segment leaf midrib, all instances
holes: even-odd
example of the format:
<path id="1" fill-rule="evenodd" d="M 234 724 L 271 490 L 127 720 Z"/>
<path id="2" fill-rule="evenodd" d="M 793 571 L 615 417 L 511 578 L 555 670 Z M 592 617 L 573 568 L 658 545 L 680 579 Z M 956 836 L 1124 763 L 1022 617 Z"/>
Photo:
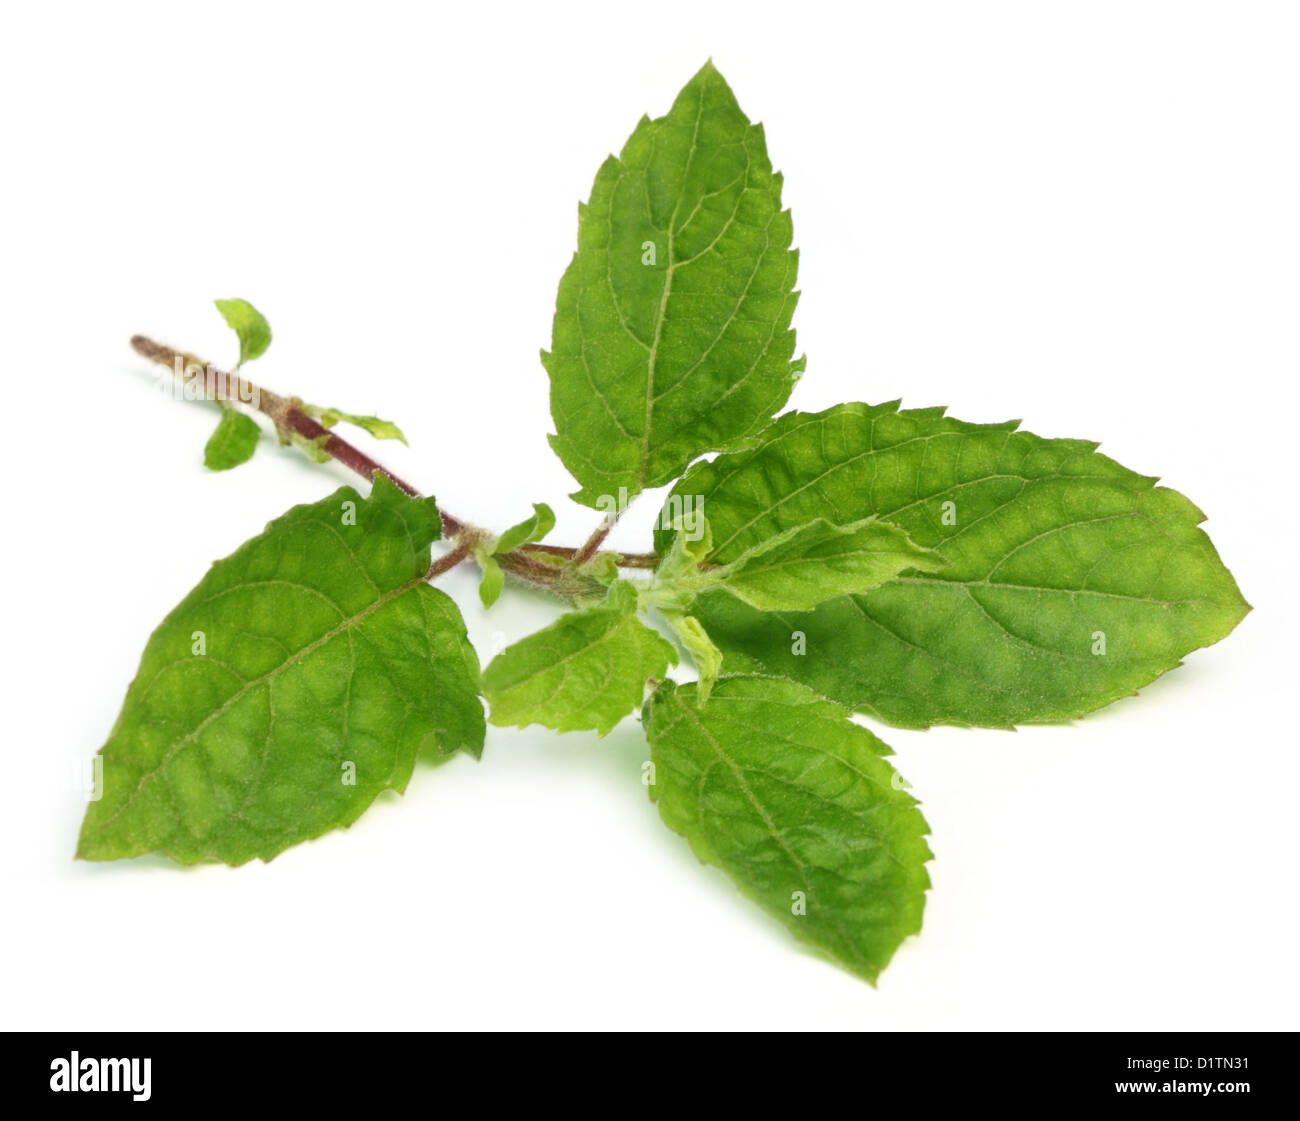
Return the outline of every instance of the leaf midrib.
<path id="1" fill-rule="evenodd" d="M 689 179 L 697 148 L 700 124 L 704 114 L 705 89 L 701 86 L 691 141 L 683 177 L 683 190 L 679 195 L 667 225 L 667 241 L 668 265 L 653 337 L 649 350 L 644 421 L 637 481 L 637 491 L 644 489 L 649 458 L 649 445 L 655 397 L 655 382 L 658 353 L 675 271 L 677 266 L 674 255 L 677 218 L 685 195 L 685 185 Z"/>
<path id="2" fill-rule="evenodd" d="M 101 833 L 121 816 L 133 803 L 148 783 L 162 773 L 179 752 L 192 743 L 204 730 L 257 687 L 274 680 L 285 671 L 298 664 L 339 635 L 347 632 L 393 600 L 425 580 L 422 573 L 380 597 L 360 611 L 344 619 L 336 626 L 289 657 L 262 676 L 249 680 L 203 719 L 196 727 L 173 743 L 156 766 L 142 775 L 135 789 L 116 810 L 89 832 L 90 837 Z"/>
<path id="3" fill-rule="evenodd" d="M 809 897 L 814 895 L 807 867 L 789 845 L 769 814 L 745 779 L 744 771 L 728 755 L 691 707 L 679 698 L 673 697 L 678 706 L 692 722 L 716 753 L 718 760 L 730 769 L 737 784 L 760 817 L 769 834 L 794 865 Z M 833 925 L 852 954 L 869 970 L 875 970 L 876 966 L 868 960 L 831 909 L 822 909 L 822 914 Z M 697 823 L 703 831 L 702 800 L 697 799 Z M 707 774 L 707 768 L 701 777 L 701 783 Z"/>

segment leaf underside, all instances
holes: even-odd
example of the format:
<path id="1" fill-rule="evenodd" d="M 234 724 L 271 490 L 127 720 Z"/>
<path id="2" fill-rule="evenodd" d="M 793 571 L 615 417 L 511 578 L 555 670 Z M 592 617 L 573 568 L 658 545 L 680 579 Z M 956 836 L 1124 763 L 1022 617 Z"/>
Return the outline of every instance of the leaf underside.
<path id="1" fill-rule="evenodd" d="M 269 859 L 291 845 L 353 821 L 383 789 L 403 790 L 421 750 L 435 757 L 461 749 L 478 755 L 485 735 L 476 658 L 457 607 L 446 595 L 423 582 L 439 520 L 432 500 L 409 500 L 380 475 L 368 501 L 346 486 L 320 502 L 293 508 L 213 568 L 152 634 L 113 731 L 103 749 L 103 799 L 90 803 L 81 832 L 77 856 L 98 861 L 159 851 L 185 864 L 210 859 L 238 865 L 256 857 Z"/>
<path id="2" fill-rule="evenodd" d="M 807 611 L 839 595 L 871 589 L 905 571 L 932 571 L 944 567 L 937 555 L 914 544 L 900 528 L 872 517 L 843 527 L 819 518 L 806 522 L 746 551 L 728 569 L 722 586 L 734 596 L 760 611 Z"/>
<path id="3" fill-rule="evenodd" d="M 555 515 L 549 506 L 543 503 L 534 503 L 534 511 L 531 516 L 502 532 L 492 547 L 493 554 L 507 554 L 525 544 L 539 541 L 552 531 L 555 523 Z"/>
<path id="4" fill-rule="evenodd" d="M 350 414 L 334 408 L 317 409 L 308 406 L 309 415 L 316 415 L 324 427 L 331 428 L 341 422 L 351 424 L 362 429 L 378 439 L 395 439 L 404 444 L 407 442 L 402 430 L 393 422 L 374 416 Z"/>
<path id="5" fill-rule="evenodd" d="M 680 93 L 667 117 L 642 120 L 619 156 L 608 158 L 596 177 L 589 203 L 580 208 L 578 249 L 559 286 L 551 352 L 542 354 L 551 381 L 552 447 L 582 486 L 575 499 L 592 507 L 625 487 L 629 496 L 675 479 L 698 454 L 734 446 L 764 426 L 786 400 L 804 361 L 793 361 L 796 254 L 789 212 L 781 209 L 781 176 L 772 172 L 761 126 L 749 123 L 719 72 L 708 63 Z"/>
<path id="6" fill-rule="evenodd" d="M 651 793 L 667 826 L 687 838 L 699 858 L 724 870 L 748 897 L 785 924 L 790 931 L 873 984 L 903 939 L 920 929 L 928 878 L 927 823 L 885 757 L 891 750 L 867 730 L 850 722 L 847 710 L 794 683 L 766 677 L 732 676 L 719 679 L 707 703 L 700 705 L 693 685 L 662 684 L 647 702 L 644 718 L 655 768 Z"/>
<path id="7" fill-rule="evenodd" d="M 258 358 L 268 349 L 272 339 L 271 329 L 265 317 L 246 300 L 234 298 L 214 300 L 219 311 L 227 323 L 237 334 L 240 344 L 239 366 Z"/>
<path id="8" fill-rule="evenodd" d="M 728 671 L 759 670 L 795 679 L 842 703 L 907 728 L 946 723 L 1002 727 L 1076 717 L 1136 691 L 1195 650 L 1227 635 L 1250 608 L 1199 525 L 1204 515 L 1185 497 L 1100 455 L 1089 441 L 1040 438 L 1008 424 L 978 425 L 947 418 L 941 408 L 900 411 L 897 402 L 876 406 L 846 404 L 815 414 L 787 413 L 766 431 L 758 447 L 694 467 L 673 492 L 701 497 L 714 533 L 713 561 L 724 563 L 783 530 L 819 516 L 845 520 L 877 515 L 947 562 L 939 572 L 906 574 L 866 593 L 838 597 L 809 612 L 760 612 L 718 591 L 701 597 L 692 607 L 725 657 Z M 666 550 L 672 535 L 661 530 L 656 543 Z"/>

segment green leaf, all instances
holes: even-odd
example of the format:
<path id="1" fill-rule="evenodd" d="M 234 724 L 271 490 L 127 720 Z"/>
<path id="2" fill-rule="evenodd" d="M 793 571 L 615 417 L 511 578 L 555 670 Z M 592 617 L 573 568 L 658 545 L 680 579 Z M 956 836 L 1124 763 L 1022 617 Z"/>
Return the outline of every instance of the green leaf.
<path id="1" fill-rule="evenodd" d="M 578 569 L 582 575 L 589 577 L 597 583 L 607 587 L 615 582 L 621 576 L 617 557 L 611 553 L 598 553 Z M 544 563 L 548 560 L 545 554 L 537 554 L 536 559 Z M 563 558 L 552 558 L 561 564 L 565 563 Z"/>
<path id="2" fill-rule="evenodd" d="M 926 821 L 886 757 L 891 750 L 870 732 L 847 719 L 847 710 L 792 682 L 762 677 L 737 676 L 720 678 L 707 705 L 699 703 L 694 685 L 662 684 L 647 702 L 644 718 L 655 770 L 650 790 L 668 827 L 686 838 L 701 861 L 718 866 L 753 900 L 792 932 L 872 984 L 904 938 L 919 931 L 929 880 L 925 865 L 930 858 Z"/>
<path id="3" fill-rule="evenodd" d="M 716 552 L 708 538 L 696 546 L 698 558 L 695 569 L 667 579 L 659 594 L 684 593 L 690 597 L 714 589 L 722 589 L 761 611 L 807 611 L 832 598 L 854 592 L 867 591 L 908 570 L 933 572 L 942 569 L 945 563 L 936 552 L 916 546 L 902 529 L 870 516 L 846 526 L 835 525 L 824 518 L 814 518 L 751 547 L 730 563 L 699 570 L 698 561 L 714 561 Z M 663 566 L 666 571 L 674 566 L 672 551 Z M 678 555 L 692 561 L 696 556 L 688 551 Z M 673 548 L 685 537 L 680 534 Z"/>
<path id="4" fill-rule="evenodd" d="M 493 556 L 485 554 L 477 557 L 483 573 L 479 587 L 480 600 L 485 608 L 491 607 L 499 597 L 504 588 L 505 580 L 505 575 L 500 565 Z"/>
<path id="5" fill-rule="evenodd" d="M 900 411 L 896 402 L 878 406 L 847 404 L 816 414 L 790 413 L 777 420 L 756 448 L 695 467 L 674 490 L 705 502 L 713 532 L 713 559 L 725 563 L 777 534 L 821 516 L 843 520 L 875 515 L 901 528 L 918 546 L 935 550 L 948 566 L 934 574 L 903 575 L 870 592 L 830 600 L 808 614 L 762 613 L 714 591 L 691 606 L 723 653 L 728 670 L 757 669 L 801 681 L 831 698 L 905 727 L 950 723 L 1004 727 L 1076 717 L 1135 691 L 1178 663 L 1187 653 L 1226 636 L 1249 609 L 1200 524 L 1204 516 L 1190 501 L 1098 453 L 1093 442 L 1043 438 L 1017 430 L 1017 423 L 978 425 L 947 418 L 941 408 Z M 659 532 L 659 548 L 671 546 L 671 532 Z"/>
<path id="6" fill-rule="evenodd" d="M 241 299 L 217 299 L 214 303 L 227 323 L 236 333 L 240 342 L 240 353 L 239 366 L 260 356 L 267 350 L 272 340 L 272 333 L 268 322 L 250 303 Z"/>
<path id="7" fill-rule="evenodd" d="M 490 705 L 490 721 L 497 726 L 525 726 L 535 722 L 562 732 L 594 729 L 602 736 L 642 703 L 647 678 L 661 678 L 677 657 L 672 645 L 637 619 L 637 591 L 628 581 L 617 581 L 599 606 L 561 616 L 556 622 L 518 642 L 493 659 L 484 671 L 483 686 Z"/>
<path id="8" fill-rule="evenodd" d="M 485 722 L 478 694 L 478 664 L 455 603 L 423 581 L 440 522 L 433 500 L 408 499 L 380 475 L 368 500 L 347 486 L 315 504 L 294 507 L 210 570 L 151 636 L 116 724 L 103 748 L 103 797 L 87 807 L 77 855 L 100 861 L 159 851 L 185 864 L 210 859 L 238 865 L 256 857 L 268 860 L 287 847 L 355 820 L 382 790 L 405 788 L 418 753 L 481 752 Z"/>
<path id="9" fill-rule="evenodd" d="M 555 516 L 550 507 L 543 503 L 534 503 L 533 508 L 533 515 L 503 532 L 493 546 L 492 553 L 499 554 L 509 553 L 523 545 L 542 540 L 554 528 Z"/>
<path id="10" fill-rule="evenodd" d="M 220 420 L 204 449 L 204 463 L 207 468 L 218 471 L 229 469 L 244 463 L 253 456 L 261 434 L 258 424 L 249 416 L 233 408 L 222 409 Z"/>
<path id="11" fill-rule="evenodd" d="M 689 531 L 679 518 L 672 525 L 671 546 L 656 567 L 653 580 L 644 591 L 644 602 L 662 612 L 684 613 L 698 595 L 717 586 L 722 575 L 719 569 L 705 570 L 704 565 L 712 549 L 712 537 L 710 524 L 701 514 L 694 522 L 693 531 Z"/>
<path id="12" fill-rule="evenodd" d="M 311 462 L 319 464 L 330 462 L 333 457 L 325 451 L 323 445 L 329 438 L 327 434 L 311 439 L 294 432 L 290 432 L 288 441 L 301 450 Z"/>
<path id="13" fill-rule="evenodd" d="M 684 87 L 666 118 L 642 119 L 618 158 L 610 156 L 597 174 L 589 203 L 579 208 L 578 250 L 560 284 L 550 352 L 542 355 L 551 383 L 552 446 L 583 489 L 573 497 L 592 507 L 626 487 L 627 495 L 670 482 L 703 452 L 741 446 L 744 438 L 762 429 L 787 399 L 804 361 L 793 361 L 796 254 L 789 212 L 781 209 L 781 176 L 772 172 L 761 126 L 749 123 L 719 72 L 709 63 Z"/>
<path id="14" fill-rule="evenodd" d="M 661 612 L 679 640 L 690 655 L 698 674 L 697 693 L 700 704 L 706 703 L 721 670 L 723 656 L 713 643 L 698 619 L 683 614 L 679 611 L 666 610 Z"/>
<path id="15" fill-rule="evenodd" d="M 871 517 L 840 527 L 820 517 L 803 523 L 745 552 L 724 570 L 722 588 L 759 610 L 807 611 L 838 595 L 869 590 L 907 570 L 932 572 L 944 568 L 944 563 L 934 551 L 918 547 L 897 527 Z"/>
<path id="16" fill-rule="evenodd" d="M 304 407 L 308 414 L 316 417 L 324 427 L 330 428 L 342 421 L 361 428 L 378 439 L 396 439 L 406 445 L 407 441 L 401 429 L 394 423 L 377 417 L 351 414 L 332 408 L 318 409 L 314 407 Z"/>

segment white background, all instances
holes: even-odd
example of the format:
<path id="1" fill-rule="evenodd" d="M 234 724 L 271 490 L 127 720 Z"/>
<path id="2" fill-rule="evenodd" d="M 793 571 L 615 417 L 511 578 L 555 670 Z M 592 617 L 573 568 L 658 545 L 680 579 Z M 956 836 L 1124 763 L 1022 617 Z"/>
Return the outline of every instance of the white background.
<path id="1" fill-rule="evenodd" d="M 2 895 L 0 1025 L 21 1028 L 1262 1028 L 1297 1027 L 1296 422 L 1300 277 L 1300 27 L 1295 6 L 1255 3 L 724 5 L 616 5 L 8 5 L 0 28 L 0 267 L 5 435 Z M 269 315 L 276 341 L 254 375 L 272 388 L 400 422 L 412 447 L 367 445 L 457 513 L 500 529 L 545 499 L 560 512 L 555 541 L 577 543 L 595 519 L 564 497 L 575 486 L 548 448 L 547 380 L 537 358 L 594 169 L 647 111 L 657 116 L 709 55 L 767 131 L 801 249 L 799 343 L 810 359 L 792 407 L 898 398 L 979 422 L 1021 417 L 1035 433 L 1102 439 L 1104 452 L 1191 495 L 1255 610 L 1232 636 L 1144 691 L 1079 724 L 1018 731 L 882 731 L 924 803 L 936 857 L 923 934 L 906 942 L 875 991 L 800 949 L 662 826 L 638 779 L 647 748 L 632 719 L 608 737 L 491 730 L 484 760 L 418 770 L 405 796 L 382 799 L 357 825 L 258 865 L 179 871 L 154 858 L 98 867 L 71 860 L 83 803 L 68 775 L 103 743 L 150 630 L 206 569 L 291 504 L 318 499 L 346 478 L 266 444 L 252 464 L 220 476 L 200 466 L 212 411 L 166 400 L 125 341 L 139 330 L 229 364 L 237 348 L 209 301 L 243 295 Z M 468 571 L 449 578 L 482 656 L 544 623 L 554 608 L 517 592 L 484 614 Z M 655 501 L 644 500 L 619 529 L 618 545 L 645 548 Z"/>

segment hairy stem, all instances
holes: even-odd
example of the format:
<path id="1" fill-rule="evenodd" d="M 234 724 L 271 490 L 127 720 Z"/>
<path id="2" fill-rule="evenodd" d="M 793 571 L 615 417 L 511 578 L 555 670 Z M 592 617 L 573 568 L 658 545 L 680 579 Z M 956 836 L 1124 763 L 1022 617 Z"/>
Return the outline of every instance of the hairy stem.
<path id="1" fill-rule="evenodd" d="M 204 383 L 205 390 L 212 393 L 212 399 L 228 403 L 251 403 L 274 422 L 278 430 L 293 433 L 318 446 L 322 451 L 368 480 L 372 479 L 376 471 L 381 472 L 406 494 L 417 497 L 417 489 L 303 412 L 294 402 L 240 377 L 213 369 Z M 178 351 L 137 334 L 131 340 L 132 347 L 144 357 L 182 373 L 189 368 L 198 367 L 206 371 L 211 369 L 193 355 Z M 442 516 L 444 533 L 452 537 L 463 528 L 463 522 L 443 511 Z M 219 385 L 223 391 L 213 391 Z"/>
<path id="2" fill-rule="evenodd" d="M 461 540 L 454 548 L 442 556 L 433 561 L 426 575 L 425 580 L 431 580 L 457 566 L 468 557 L 470 550 L 470 543 L 466 540 Z"/>
<path id="3" fill-rule="evenodd" d="M 594 557 L 602 544 L 617 522 L 622 512 L 621 508 L 617 508 L 603 519 L 584 545 L 580 547 L 574 556 L 574 564 L 582 564 Z"/>
<path id="4" fill-rule="evenodd" d="M 405 493 L 415 498 L 420 491 L 302 410 L 294 399 L 283 397 L 237 375 L 227 374 L 206 364 L 194 356 L 136 334 L 130 341 L 134 350 L 144 357 L 172 369 L 180 376 L 193 367 L 204 371 L 203 389 L 207 398 L 225 404 L 249 403 L 270 418 L 281 436 L 297 436 L 369 481 L 380 471 Z M 600 546 L 613 524 L 610 519 L 580 548 L 533 543 L 496 558 L 503 568 L 521 579 L 572 599 L 580 583 L 562 569 L 531 557 L 530 553 L 562 557 L 576 568 L 597 556 Z M 440 508 L 444 537 L 455 540 L 455 547 L 432 565 L 430 575 L 439 575 L 460 563 L 470 554 L 475 542 L 487 534 Z M 656 567 L 659 558 L 654 554 L 614 554 L 620 567 L 644 569 Z"/>

